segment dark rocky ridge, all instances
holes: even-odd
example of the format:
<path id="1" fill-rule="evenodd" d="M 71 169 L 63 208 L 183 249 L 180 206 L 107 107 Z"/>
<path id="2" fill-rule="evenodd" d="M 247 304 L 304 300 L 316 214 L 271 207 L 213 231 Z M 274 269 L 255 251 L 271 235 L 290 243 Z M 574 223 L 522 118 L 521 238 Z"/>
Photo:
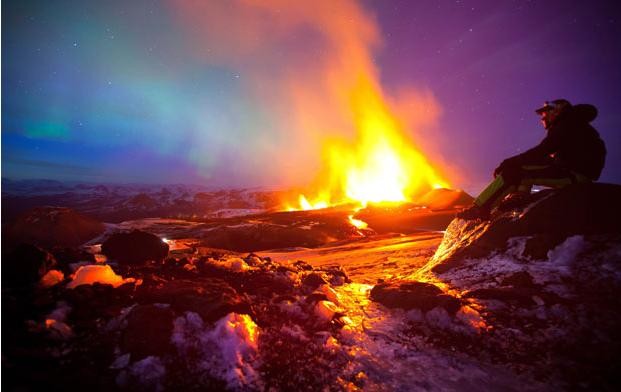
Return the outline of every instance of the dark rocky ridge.
<path id="1" fill-rule="evenodd" d="M 76 212 L 68 208 L 47 206 L 33 208 L 18 217 L 15 222 L 7 228 L 6 238 L 11 242 L 26 242 L 49 248 L 56 246 L 65 247 L 75 247 L 103 233 L 105 226 L 100 222 L 92 218 Z"/>

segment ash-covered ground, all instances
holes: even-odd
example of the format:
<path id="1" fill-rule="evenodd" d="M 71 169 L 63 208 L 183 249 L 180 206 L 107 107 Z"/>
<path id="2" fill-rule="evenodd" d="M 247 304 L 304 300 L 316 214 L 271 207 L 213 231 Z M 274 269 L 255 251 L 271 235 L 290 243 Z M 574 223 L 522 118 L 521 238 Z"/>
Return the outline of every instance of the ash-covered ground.
<path id="1" fill-rule="evenodd" d="M 614 390 L 620 363 L 621 236 L 618 209 L 610 206 L 620 193 L 618 186 L 599 184 L 540 193 L 495 211 L 490 222 L 452 220 L 463 194 L 437 192 L 426 205 L 398 205 L 368 208 L 354 214 L 370 225 L 363 230 L 352 225 L 348 207 L 315 211 L 232 213 L 200 219 L 151 218 L 105 224 L 63 207 L 39 207 L 3 227 L 4 241 L 2 263 L 3 388 L 7 390 L 73 389 L 118 390 L 353 390 L 381 391 Z M 27 222 L 47 228 L 47 238 L 41 230 L 27 230 Z M 581 206 L 581 214 L 568 214 Z M 79 234 L 67 229 L 80 226 Z"/>

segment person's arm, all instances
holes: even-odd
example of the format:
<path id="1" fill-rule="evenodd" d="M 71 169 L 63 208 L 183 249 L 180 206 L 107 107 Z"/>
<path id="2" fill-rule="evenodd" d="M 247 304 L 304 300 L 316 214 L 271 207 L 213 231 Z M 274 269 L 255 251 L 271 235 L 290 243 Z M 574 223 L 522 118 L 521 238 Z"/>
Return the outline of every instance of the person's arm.
<path id="1" fill-rule="evenodd" d="M 558 129 L 554 129 L 549 131 L 547 136 L 536 146 L 522 153 L 506 159 L 494 170 L 494 178 L 509 167 L 526 165 L 532 162 L 540 162 L 544 160 L 553 153 L 557 151 L 560 142 Z"/>

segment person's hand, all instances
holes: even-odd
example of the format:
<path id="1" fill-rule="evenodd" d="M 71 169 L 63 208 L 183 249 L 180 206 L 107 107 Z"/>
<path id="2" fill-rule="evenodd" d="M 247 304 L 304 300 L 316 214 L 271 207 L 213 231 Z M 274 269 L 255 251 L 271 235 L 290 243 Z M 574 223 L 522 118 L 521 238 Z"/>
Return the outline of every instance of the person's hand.
<path id="1" fill-rule="evenodd" d="M 502 171 L 506 168 L 507 164 L 507 160 L 504 160 L 499 166 L 494 169 L 493 173 L 493 177 L 495 178 L 502 173 Z"/>
<path id="2" fill-rule="evenodd" d="M 503 160 L 499 166 L 494 170 L 493 174 L 494 178 L 501 174 L 504 171 L 511 168 L 511 166 L 514 166 L 514 164 L 510 157 L 507 159 Z"/>

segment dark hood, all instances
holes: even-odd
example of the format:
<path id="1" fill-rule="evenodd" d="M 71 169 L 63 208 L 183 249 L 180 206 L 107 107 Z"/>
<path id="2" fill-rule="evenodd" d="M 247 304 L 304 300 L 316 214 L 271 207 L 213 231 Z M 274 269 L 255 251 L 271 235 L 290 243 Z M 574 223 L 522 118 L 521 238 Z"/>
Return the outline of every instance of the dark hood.
<path id="1" fill-rule="evenodd" d="M 596 107 L 592 105 L 588 104 L 578 104 L 572 106 L 569 110 L 567 116 L 572 118 L 573 120 L 577 120 L 589 123 L 597 117 L 598 111 Z"/>

